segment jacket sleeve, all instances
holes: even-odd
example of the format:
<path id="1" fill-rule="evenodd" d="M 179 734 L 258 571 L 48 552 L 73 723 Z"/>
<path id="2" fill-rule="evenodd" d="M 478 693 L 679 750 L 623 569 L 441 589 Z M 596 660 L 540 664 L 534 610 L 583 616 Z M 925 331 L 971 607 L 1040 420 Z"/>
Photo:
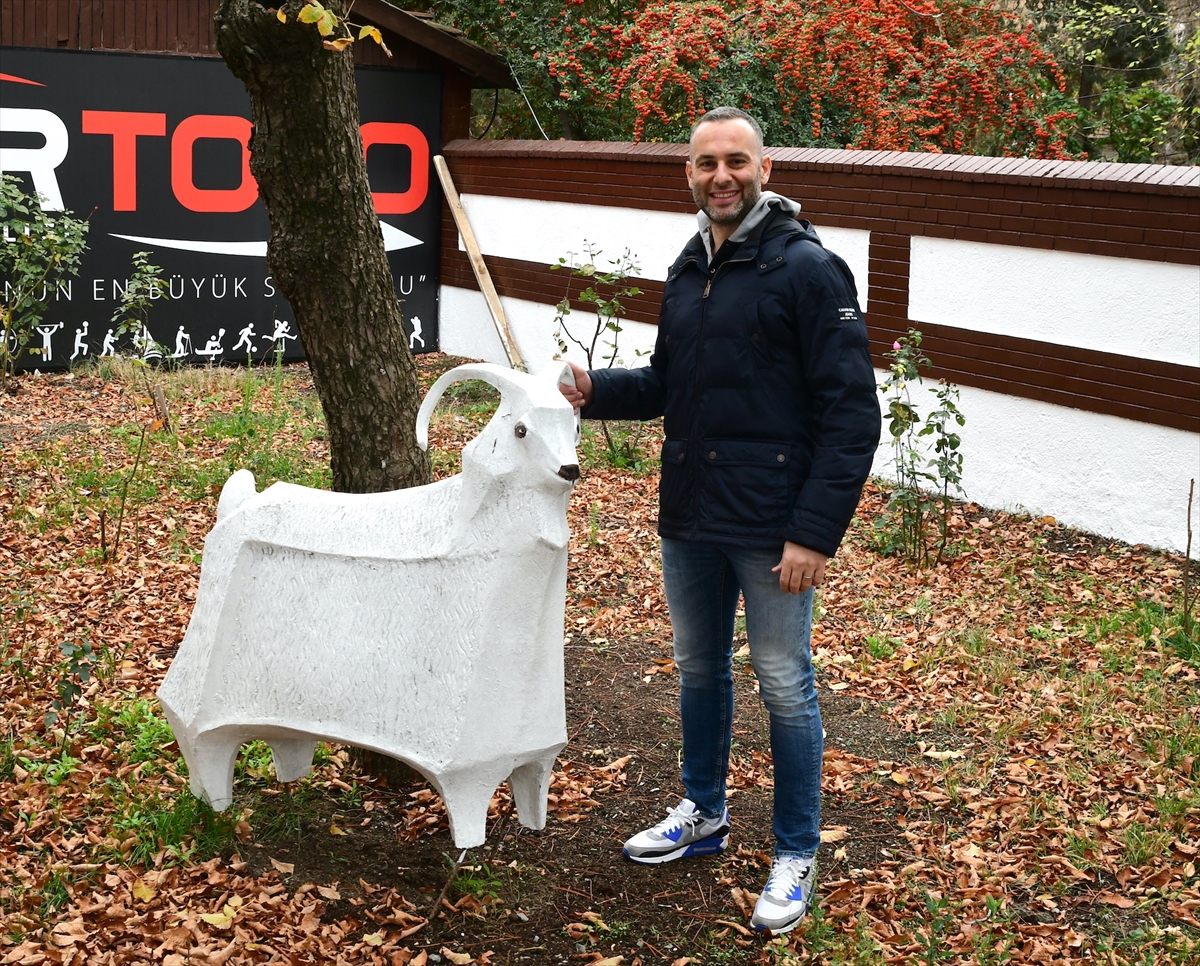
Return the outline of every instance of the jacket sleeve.
<path id="1" fill-rule="evenodd" d="M 812 313 L 800 319 L 799 329 L 805 380 L 808 387 L 814 430 L 811 468 L 792 512 L 785 538 L 830 556 L 835 553 L 854 514 L 864 484 L 869 475 L 880 436 L 881 411 L 869 352 L 867 330 L 858 305 L 852 274 L 841 259 L 831 254 L 818 265 L 809 279 L 802 303 L 812 307 Z"/>
<path id="2" fill-rule="evenodd" d="M 667 343 L 661 318 L 655 348 L 648 366 L 631 369 L 613 368 L 589 371 L 594 390 L 592 402 L 581 410 L 581 417 L 588 419 L 624 419 L 647 420 L 663 416 L 666 400 Z"/>

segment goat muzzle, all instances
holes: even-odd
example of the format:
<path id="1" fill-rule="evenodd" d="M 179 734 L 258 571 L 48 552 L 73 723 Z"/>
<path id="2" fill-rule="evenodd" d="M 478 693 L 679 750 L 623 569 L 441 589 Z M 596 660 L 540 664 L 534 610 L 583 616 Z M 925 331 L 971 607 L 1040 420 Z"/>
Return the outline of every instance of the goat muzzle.
<path id="1" fill-rule="evenodd" d="M 580 476 L 580 468 L 578 464 L 565 464 L 558 469 L 557 475 L 565 480 L 573 482 L 578 480 Z"/>

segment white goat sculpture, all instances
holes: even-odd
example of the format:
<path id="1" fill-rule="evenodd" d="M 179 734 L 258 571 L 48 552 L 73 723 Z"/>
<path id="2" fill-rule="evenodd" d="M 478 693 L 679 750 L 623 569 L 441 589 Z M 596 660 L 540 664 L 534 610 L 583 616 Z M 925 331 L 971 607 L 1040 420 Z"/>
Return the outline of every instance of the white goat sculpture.
<path id="1" fill-rule="evenodd" d="M 437 379 L 417 414 L 418 443 L 426 449 L 429 417 L 446 388 L 456 381 L 479 378 L 501 389 L 501 404 L 488 425 L 462 452 L 463 473 L 430 485 L 377 494 L 337 493 L 278 483 L 257 494 L 253 474 L 239 469 L 222 489 L 215 526 L 207 537 L 197 601 L 184 639 L 158 694 L 189 769 L 192 791 L 220 811 L 231 804 L 235 758 L 242 743 L 257 738 L 270 744 L 278 779 L 290 782 L 308 773 L 318 738 L 363 747 L 400 759 L 426 775 L 444 799 L 457 848 L 483 844 L 488 804 L 498 784 L 507 776 L 522 824 L 544 828 L 549 780 L 556 754 L 566 743 L 563 661 L 563 632 L 568 537 L 566 503 L 579 471 L 575 449 L 579 423 L 557 385 L 573 382 L 569 367 L 556 363 L 534 376 L 488 364 L 458 366 Z"/>

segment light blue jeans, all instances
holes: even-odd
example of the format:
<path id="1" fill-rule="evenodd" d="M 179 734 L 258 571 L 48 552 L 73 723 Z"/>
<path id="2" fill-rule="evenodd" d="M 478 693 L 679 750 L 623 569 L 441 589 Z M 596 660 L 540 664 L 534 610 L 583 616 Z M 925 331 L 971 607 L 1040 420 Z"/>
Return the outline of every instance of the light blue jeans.
<path id="1" fill-rule="evenodd" d="M 823 749 L 823 732 L 814 681 L 810 649 L 812 590 L 798 595 L 784 594 L 772 569 L 779 563 L 783 551 L 675 540 L 663 538 L 662 547 L 664 581 L 673 632 L 675 660 L 679 668 L 683 753 L 682 782 L 701 815 L 711 818 L 723 815 L 733 712 L 732 643 L 739 594 L 744 595 L 751 658 L 770 723 L 770 739 L 774 768 L 774 830 L 777 855 L 811 858 L 819 847 L 820 783 Z"/>

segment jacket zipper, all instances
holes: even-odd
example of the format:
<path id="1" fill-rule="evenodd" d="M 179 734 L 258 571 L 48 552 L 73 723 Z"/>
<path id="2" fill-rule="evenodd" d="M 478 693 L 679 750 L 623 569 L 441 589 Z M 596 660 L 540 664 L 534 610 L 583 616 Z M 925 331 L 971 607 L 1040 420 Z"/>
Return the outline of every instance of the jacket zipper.
<path id="1" fill-rule="evenodd" d="M 700 497 L 699 479 L 700 475 L 699 468 L 703 463 L 704 455 L 700 450 L 698 434 L 698 425 L 700 413 L 700 397 L 698 383 L 700 354 L 706 313 L 706 302 L 716 275 L 724 267 L 735 262 L 754 261 L 746 257 L 739 258 L 735 255 L 708 272 L 705 289 L 702 294 L 702 311 L 696 339 L 693 392 L 696 399 L 696 403 L 690 437 L 693 442 L 692 448 L 696 471 L 695 476 L 697 484 L 693 496 L 693 522 L 692 531 L 693 537 L 698 531 L 698 516 Z"/>

